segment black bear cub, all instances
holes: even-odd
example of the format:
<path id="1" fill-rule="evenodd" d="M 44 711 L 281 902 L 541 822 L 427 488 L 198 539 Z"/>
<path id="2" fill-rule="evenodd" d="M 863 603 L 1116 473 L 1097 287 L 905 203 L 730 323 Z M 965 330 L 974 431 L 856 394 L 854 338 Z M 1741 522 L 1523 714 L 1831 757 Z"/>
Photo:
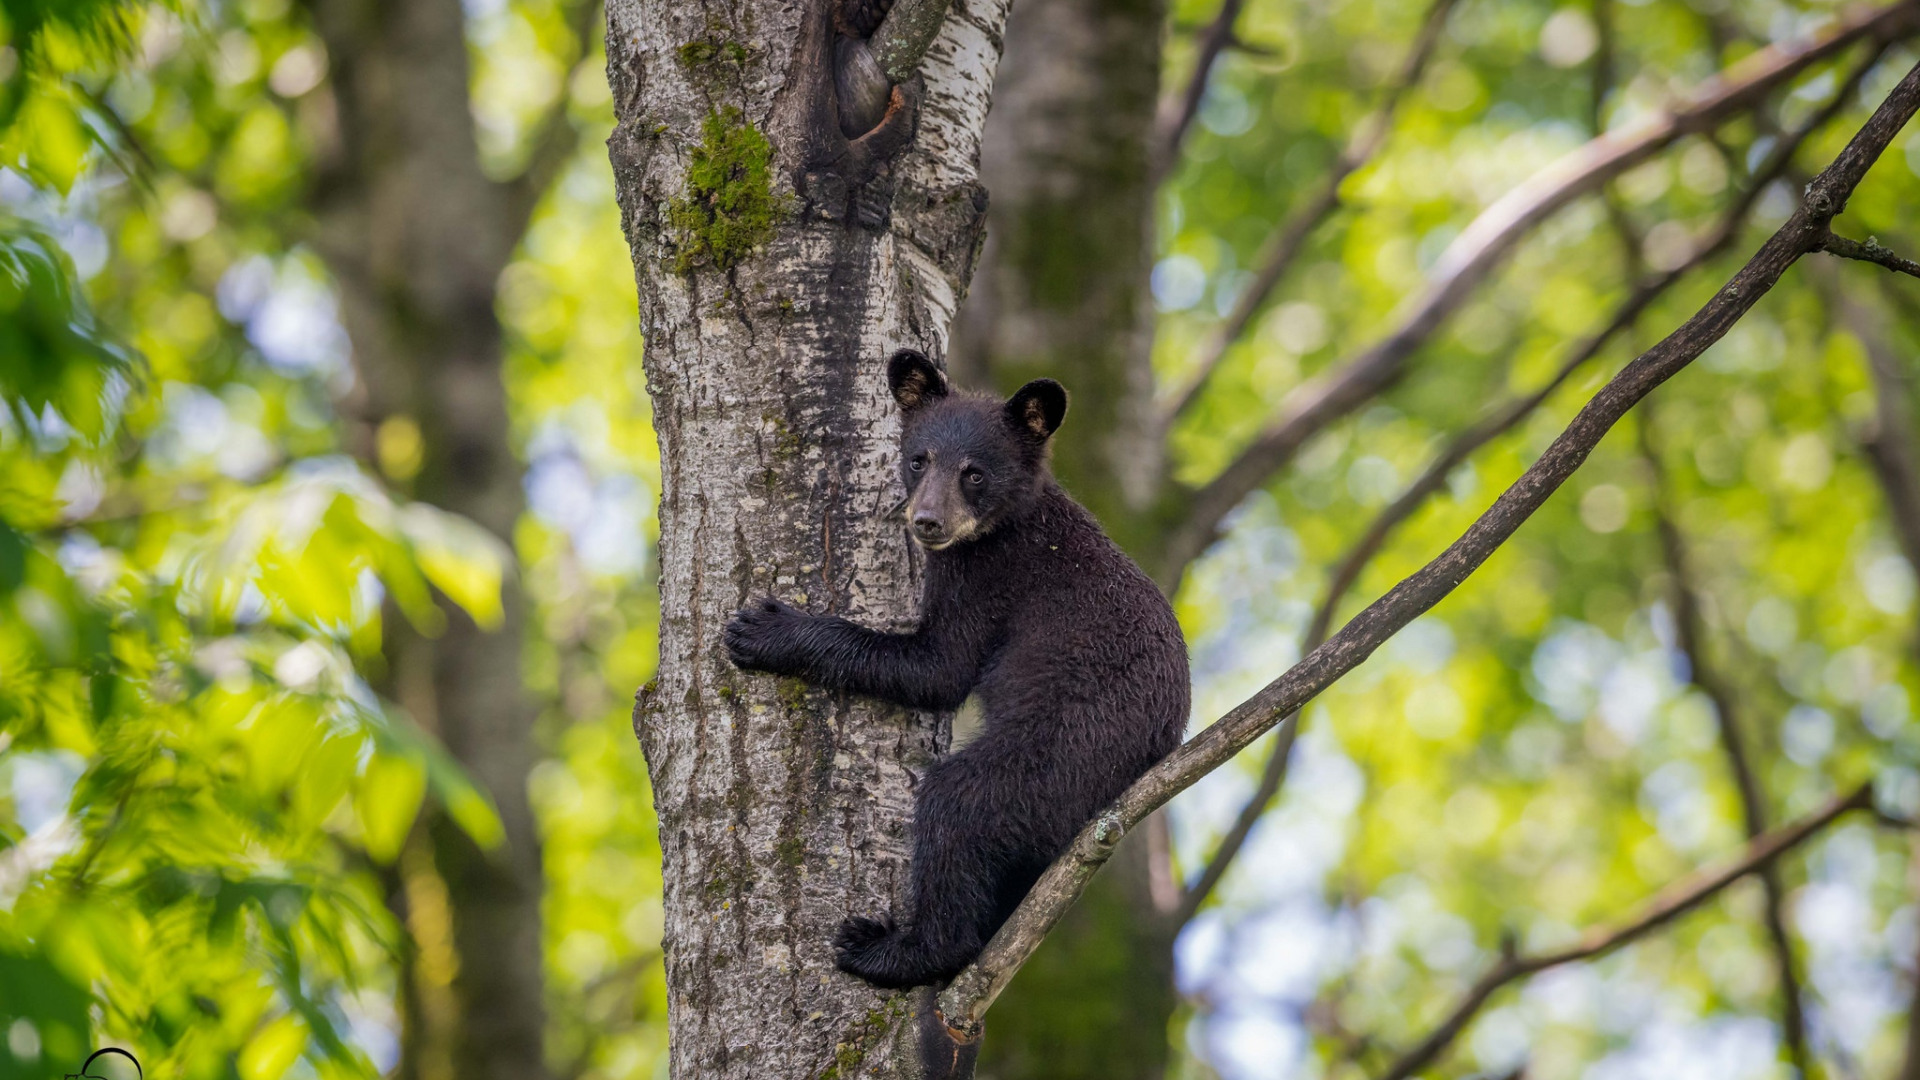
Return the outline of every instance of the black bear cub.
<path id="1" fill-rule="evenodd" d="M 1189 675 L 1185 644 L 1173 612 L 1151 580 L 1105 536 L 1096 520 L 1050 479 L 1047 444 L 1066 413 L 1066 391 L 1051 379 L 1032 381 L 1007 401 L 951 391 L 943 375 L 920 353 L 902 350 L 891 358 L 888 380 L 904 415 L 902 470 L 910 534 L 928 553 L 920 622 L 911 634 L 878 632 L 837 617 L 813 616 L 769 597 L 740 611 L 725 629 L 725 643 L 735 664 L 921 708 L 947 710 L 976 694 L 985 722 L 974 742 L 934 763 L 917 785 L 908 907 L 905 921 L 849 917 L 835 937 L 839 968 L 879 986 L 898 988 L 945 981 L 972 961 L 1046 868 L 1090 819 L 1180 742 L 1189 713 Z"/>

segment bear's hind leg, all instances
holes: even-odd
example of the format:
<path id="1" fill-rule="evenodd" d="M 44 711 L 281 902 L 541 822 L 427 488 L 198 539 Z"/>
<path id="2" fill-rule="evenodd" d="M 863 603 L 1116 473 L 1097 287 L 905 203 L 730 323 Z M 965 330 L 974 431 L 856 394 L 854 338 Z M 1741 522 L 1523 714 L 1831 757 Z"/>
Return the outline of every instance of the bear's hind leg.
<path id="1" fill-rule="evenodd" d="M 1001 918 L 1007 861 L 1003 853 L 1009 834 L 988 807 L 969 805 L 953 765 L 966 766 L 955 757 L 937 764 L 923 781 L 916 800 L 913 860 L 910 869 L 910 912 L 908 925 L 899 928 L 890 922 L 856 916 L 845 921 L 835 939 L 838 967 L 880 987 L 901 988 L 944 981 L 956 974 L 977 956 Z"/>

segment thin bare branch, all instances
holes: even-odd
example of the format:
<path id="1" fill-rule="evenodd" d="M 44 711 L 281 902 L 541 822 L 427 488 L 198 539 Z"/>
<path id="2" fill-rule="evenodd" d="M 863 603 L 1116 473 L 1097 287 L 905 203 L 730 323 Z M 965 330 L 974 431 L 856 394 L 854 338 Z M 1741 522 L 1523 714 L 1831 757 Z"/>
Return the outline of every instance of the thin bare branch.
<path id="1" fill-rule="evenodd" d="M 1155 124 L 1153 151 L 1149 160 L 1151 171 L 1149 186 L 1156 186 L 1175 167 L 1182 144 L 1206 92 L 1215 65 L 1222 52 L 1235 43 L 1234 26 L 1244 5 L 1244 0 L 1223 0 L 1215 17 L 1201 32 L 1197 41 L 1194 68 L 1181 95 L 1163 106 Z"/>
<path id="2" fill-rule="evenodd" d="M 1281 403 L 1277 419 L 1214 479 L 1187 497 L 1184 520 L 1168 539 L 1163 566 L 1155 568 L 1161 580 L 1171 580 L 1214 539 L 1221 520 L 1311 438 L 1394 383 L 1421 346 L 1497 267 L 1520 240 L 1553 213 L 1651 157 L 1679 137 L 1711 129 L 1754 108 L 1772 89 L 1862 39 L 1885 41 L 1920 30 L 1920 0 L 1900 0 L 1896 4 L 1841 21 L 1816 37 L 1762 50 L 1725 71 L 1685 105 L 1627 130 L 1607 132 L 1545 169 L 1483 211 L 1441 256 L 1425 289 L 1406 304 L 1393 332 L 1349 361 L 1337 365 L 1292 391 Z"/>
<path id="3" fill-rule="evenodd" d="M 1829 224 L 1909 117 L 1920 107 L 1920 65 L 1908 72 L 1836 159 L 1809 186 L 1803 204 L 1728 283 L 1680 328 L 1629 364 L 1593 396 L 1568 427 L 1457 541 L 1358 615 L 1328 641 L 1150 770 L 1083 831 L 1044 875 L 976 961 L 939 996 L 944 1020 L 962 1037 L 976 1036 L 987 1008 L 1111 854 L 1125 832 L 1178 793 L 1226 761 L 1359 664 L 1404 627 L 1450 594 L 1507 540 L 1573 474 L 1616 422 L 1656 387 L 1691 363 L 1742 318 L 1797 260 L 1824 240 Z"/>
<path id="4" fill-rule="evenodd" d="M 1668 575 L 1669 594 L 1679 649 L 1687 658 L 1690 681 L 1707 697 L 1714 711 L 1723 751 L 1739 796 L 1746 835 L 1751 839 L 1765 834 L 1770 816 L 1740 716 L 1735 693 L 1708 656 L 1708 631 L 1685 539 L 1671 507 L 1670 484 L 1653 436 L 1653 413 L 1645 413 L 1638 424 L 1641 453 L 1652 481 L 1654 522 Z M 1782 1039 L 1800 1078 L 1812 1077 L 1801 985 L 1783 910 L 1785 891 L 1776 866 L 1759 871 L 1764 893 L 1763 915 L 1780 983 Z"/>
<path id="5" fill-rule="evenodd" d="M 1897 1080 L 1920 1080 L 1920 988 L 1916 988 L 1910 1001 L 1901 1067 L 1897 1075 Z M 1920 892 L 1920 840 L 1915 840 L 1910 859 L 1909 883 Z M 1920 963 L 1920 956 L 1915 960 Z"/>
<path id="6" fill-rule="evenodd" d="M 1368 163 L 1386 141 L 1399 105 L 1423 75 L 1456 0 L 1431 0 L 1419 33 L 1379 106 L 1358 125 L 1351 140 L 1312 194 L 1269 235 L 1255 261 L 1259 269 L 1236 300 L 1233 310 L 1204 340 L 1195 369 L 1179 390 L 1169 395 L 1169 404 L 1162 413 L 1164 427 L 1186 412 L 1200 396 L 1234 343 L 1238 341 L 1301 253 L 1309 236 L 1341 205 L 1340 186 L 1353 173 Z"/>
<path id="7" fill-rule="evenodd" d="M 1684 275 L 1723 252 L 1740 232 L 1763 190 L 1783 174 L 1809 135 L 1825 126 L 1843 107 L 1883 54 L 1884 46 L 1870 50 L 1856 65 L 1827 104 L 1792 132 L 1781 137 L 1712 233 L 1698 244 L 1681 264 L 1634 289 L 1606 323 L 1571 352 L 1553 376 L 1539 388 L 1496 409 L 1455 438 L 1419 478 L 1377 516 L 1336 567 L 1305 636 L 1304 650 L 1311 651 L 1323 642 L 1342 599 L 1384 545 L 1389 535 L 1445 485 L 1449 475 L 1475 452 L 1525 419 Z M 1282 720 L 1258 786 L 1220 842 L 1207 865 L 1184 892 L 1176 914 L 1180 924 L 1190 920 L 1220 882 L 1257 823 L 1284 786 L 1289 753 L 1298 736 L 1299 712 Z M 1916 488 L 1916 513 L 1920 515 L 1920 487 Z"/>
<path id="8" fill-rule="evenodd" d="M 1589 69 L 1588 129 L 1595 136 L 1605 131 L 1604 115 L 1606 100 L 1613 90 L 1616 78 L 1617 41 L 1613 0 L 1593 0 L 1593 18 L 1596 34 L 1596 46 Z"/>
<path id="9" fill-rule="evenodd" d="M 580 146 L 580 133 L 570 114 L 570 89 L 575 75 L 590 63 L 595 54 L 595 29 L 604 25 L 604 0 L 576 0 L 568 20 L 579 50 L 566 78 L 562 80 L 558 96 L 538 125 L 526 165 L 517 176 L 506 182 L 509 221 L 514 224 L 514 236 L 523 234 L 540 200 Z"/>
<path id="10" fill-rule="evenodd" d="M 1617 35 L 1615 20 L 1614 0 L 1593 0 L 1597 43 L 1590 70 L 1588 129 L 1592 136 L 1604 134 L 1605 103 L 1613 90 L 1617 75 Z M 1613 184 L 1609 183 L 1601 186 L 1599 197 L 1609 223 L 1620 240 L 1627 279 L 1638 282 L 1647 274 L 1643 238 Z M 1714 138 L 1717 133 L 1709 133 L 1708 138 Z"/>
<path id="11" fill-rule="evenodd" d="M 1872 236 L 1864 243 L 1834 234 L 1829 234 L 1820 250 L 1838 257 L 1874 263 L 1898 273 L 1920 278 L 1920 263 L 1903 257 L 1880 244 Z"/>
<path id="12" fill-rule="evenodd" d="M 1873 429 L 1861 440 L 1888 500 L 1895 532 L 1910 563 L 1920 568 L 1920 429 L 1916 428 L 1911 406 L 1912 380 L 1886 335 L 1886 329 L 1878 313 L 1842 293 L 1840 303 L 1847 325 L 1862 341 L 1876 389 L 1876 415 Z"/>
<path id="13" fill-rule="evenodd" d="M 1405 1080 L 1434 1061 L 1461 1033 L 1493 994 L 1507 984 L 1557 966 L 1599 956 L 1637 939 L 1687 913 L 1743 877 L 1768 867 L 1781 855 L 1799 845 L 1848 812 L 1872 805 L 1872 787 L 1867 783 L 1796 823 L 1752 839 L 1739 859 L 1723 867 L 1697 874 L 1673 885 L 1648 902 L 1636 916 L 1621 923 L 1592 929 L 1573 945 L 1560 950 L 1529 955 L 1508 952 L 1472 986 L 1438 1027 L 1383 1074 L 1382 1080 Z"/>

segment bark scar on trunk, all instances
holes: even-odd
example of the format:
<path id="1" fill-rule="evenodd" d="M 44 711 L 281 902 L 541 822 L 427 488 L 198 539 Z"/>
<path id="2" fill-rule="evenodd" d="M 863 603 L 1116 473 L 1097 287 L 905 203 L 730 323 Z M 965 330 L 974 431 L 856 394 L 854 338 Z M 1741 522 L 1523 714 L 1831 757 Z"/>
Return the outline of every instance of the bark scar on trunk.
<path id="1" fill-rule="evenodd" d="M 890 65 L 878 50 L 893 41 L 892 54 L 902 53 L 896 21 L 911 23 L 935 8 L 934 30 L 948 0 L 811 0 L 791 69 L 797 76 L 777 107 L 795 141 L 794 189 L 803 197 L 806 217 L 855 224 L 875 232 L 889 227 L 896 184 L 891 164 L 916 136 L 925 83 L 913 69 L 925 51 L 926 42 L 908 42 L 904 48 L 912 60 L 901 69 L 899 54 Z"/>

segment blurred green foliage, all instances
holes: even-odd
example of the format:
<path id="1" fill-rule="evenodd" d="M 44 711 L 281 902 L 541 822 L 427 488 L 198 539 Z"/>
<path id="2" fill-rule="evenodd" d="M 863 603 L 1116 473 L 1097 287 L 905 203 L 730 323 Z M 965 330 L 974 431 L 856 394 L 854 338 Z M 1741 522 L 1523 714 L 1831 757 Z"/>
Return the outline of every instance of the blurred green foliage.
<path id="1" fill-rule="evenodd" d="M 384 619 L 438 632 L 437 592 L 485 626 L 498 621 L 503 573 L 537 581 L 540 618 L 554 625 L 528 659 L 529 679 L 550 701 L 553 755 L 534 781 L 554 865 L 555 1047 L 579 1063 L 648 1071 L 664 1050 L 657 1014 L 658 872 L 644 776 L 624 717 L 631 690 L 651 672 L 653 633 L 642 551 L 608 571 L 579 565 L 563 528 L 529 517 L 519 560 L 476 526 L 406 498 L 404 484 L 354 461 L 352 416 L 338 404 L 352 377 L 322 267 L 309 250 L 300 206 L 313 165 L 327 57 L 290 4 L 257 2 L 182 12 L 164 4 L 7 4 L 0 58 L 9 108 L 0 118 L 0 332 L 0 1077 L 60 1075 L 106 1041 L 134 1048 L 151 1076 L 366 1076 L 391 1068 L 397 1048 L 396 962 L 412 933 L 389 902 L 406 877 L 399 860 L 424 802 L 433 800 L 484 847 L 500 842 L 493 809 L 432 736 L 392 704 L 380 647 Z M 565 175 L 504 285 L 524 431 L 568 431 L 564 458 L 618 467 L 642 506 L 652 442 L 628 360 L 637 350 L 630 280 L 607 178 L 588 164 Z M 527 5 L 474 18 L 474 38 L 506 42 L 476 66 L 476 110 L 497 137 L 567 48 L 558 6 Z M 583 83 L 582 110 L 607 112 L 605 84 Z M 588 408 L 604 417 L 595 439 L 574 425 Z M 576 89 L 547 78 L 547 99 Z"/>
<path id="2" fill-rule="evenodd" d="M 1374 1074 L 1427 1031 L 1496 958 L 1504 934 L 1537 949 L 1625 913 L 1675 878 L 1739 847 L 1741 809 L 1709 705 L 1679 655 L 1637 424 L 1653 423 L 1712 628 L 1710 662 L 1734 687 L 1775 822 L 1871 775 L 1900 806 L 1920 802 L 1914 579 L 1859 441 L 1871 430 L 1875 396 L 1859 335 L 1835 306 L 1842 291 L 1886 316 L 1891 346 L 1910 370 L 1920 342 L 1920 290 L 1868 267 L 1815 258 L 1804 263 L 1721 343 L 1612 434 L 1568 486 L 1459 591 L 1311 707 L 1290 791 L 1182 947 L 1194 1068 L 1230 1076 Z M 1405 379 L 1307 447 L 1189 577 L 1180 612 L 1194 640 L 1201 720 L 1230 706 L 1290 662 L 1330 569 L 1457 430 L 1545 380 L 1577 341 L 1605 324 L 1641 266 L 1660 267 L 1709 230 L 1777 134 L 1824 104 L 1860 52 L 1817 70 L 1712 138 L 1688 137 L 1610 186 L 1636 241 L 1631 261 L 1602 201 L 1590 197 L 1556 216 L 1428 343 Z M 1284 392 L 1371 343 L 1478 209 L 1589 138 L 1599 34 L 1594 5 L 1464 1 L 1380 156 L 1342 186 L 1347 207 L 1325 226 L 1174 438 L 1182 475 L 1205 480 L 1256 431 Z M 1162 195 L 1157 368 L 1176 378 L 1244 283 L 1266 230 L 1317 180 L 1391 76 L 1427 6 L 1417 0 L 1362 0 L 1332 5 L 1250 4 L 1239 31 L 1253 45 L 1217 70 L 1184 166 Z M 1759 884 L 1746 882 L 1693 918 L 1615 956 L 1501 995 L 1432 1074 L 1553 1076 L 1784 1075 L 1774 961 L 1759 918 Z M 1889 1075 L 1899 1066 L 1916 957 L 1908 838 L 1855 822 L 1784 865 L 1816 1060 L 1836 1075 Z M 1682 322 L 1786 217 L 1798 195 L 1793 176 L 1767 189 L 1748 228 L 1725 256 L 1692 274 L 1526 422 L 1479 453 L 1387 545 L 1340 607 L 1349 615 L 1439 552 L 1556 436 L 1609 373 Z M 1600 1 L 1613 26 L 1601 124 L 1623 129 L 1763 44 L 1807 32 L 1836 11 L 1823 3 Z M 1870 175 L 1836 228 L 1920 251 L 1920 136 L 1909 128 Z M 1800 182 L 1829 161 L 1920 52 L 1895 45 L 1841 116 L 1800 151 Z M 1181 847 L 1190 873 L 1253 783 L 1246 773 L 1217 776 L 1186 798 Z M 1181 2 L 1176 18 L 1198 24 L 1214 5 Z"/>

